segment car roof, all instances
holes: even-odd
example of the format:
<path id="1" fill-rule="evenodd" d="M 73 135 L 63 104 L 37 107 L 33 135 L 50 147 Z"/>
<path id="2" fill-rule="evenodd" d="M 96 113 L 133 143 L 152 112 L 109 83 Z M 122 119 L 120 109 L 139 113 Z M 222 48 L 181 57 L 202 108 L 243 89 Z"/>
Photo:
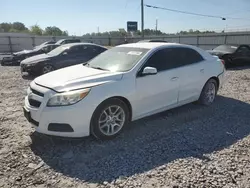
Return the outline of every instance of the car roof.
<path id="1" fill-rule="evenodd" d="M 158 42 L 144 42 L 140 43 L 135 43 L 123 44 L 116 47 L 124 47 L 139 48 L 152 49 L 163 46 L 186 46 L 188 45 L 183 45 L 178 43 L 174 43 Z"/>
<path id="2" fill-rule="evenodd" d="M 74 38 L 71 38 L 67 39 L 61 39 L 56 42 L 60 41 L 73 40 L 81 40 L 79 39 Z"/>
<path id="3" fill-rule="evenodd" d="M 63 42 L 64 41 L 68 41 L 68 40 L 72 41 L 76 40 L 74 41 L 80 41 L 80 39 L 61 39 L 56 42 L 57 44 Z"/>
<path id="4" fill-rule="evenodd" d="M 152 49 L 156 49 L 162 47 L 183 47 L 192 49 L 196 51 L 201 55 L 202 55 L 204 59 L 208 59 L 215 58 L 207 52 L 200 48 L 192 45 L 189 45 L 177 43 L 169 43 L 163 42 L 159 43 L 155 42 L 146 42 L 144 43 L 135 43 L 125 44 L 117 46 L 118 47 L 138 48 L 142 48 L 152 50 Z"/>
<path id="5" fill-rule="evenodd" d="M 43 47 L 50 46 L 61 46 L 58 44 L 47 44 L 43 45 Z"/>
<path id="6" fill-rule="evenodd" d="M 152 42 L 165 42 L 163 43 L 169 42 L 161 39 L 148 39 L 146 40 L 141 40 L 137 42 L 139 43 Z"/>
<path id="7" fill-rule="evenodd" d="M 238 47 L 240 45 L 231 45 L 227 44 L 223 44 L 221 45 L 217 45 L 219 46 L 223 46 L 234 47 Z"/>
<path id="8" fill-rule="evenodd" d="M 88 45 L 97 46 L 107 49 L 106 47 L 96 44 L 92 43 L 88 43 L 84 42 L 86 43 L 82 42 L 77 42 L 79 43 L 70 43 L 62 45 L 61 46 L 65 47 L 69 47 L 81 45 Z"/>

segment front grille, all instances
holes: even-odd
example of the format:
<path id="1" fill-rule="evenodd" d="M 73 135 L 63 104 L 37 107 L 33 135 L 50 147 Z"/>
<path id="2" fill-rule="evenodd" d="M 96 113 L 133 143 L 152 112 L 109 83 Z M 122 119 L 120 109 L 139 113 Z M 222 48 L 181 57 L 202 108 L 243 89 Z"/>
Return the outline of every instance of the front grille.
<path id="1" fill-rule="evenodd" d="M 15 58 L 11 56 L 9 57 L 3 57 L 3 60 L 9 61 L 7 60 L 13 60 Z"/>
<path id="2" fill-rule="evenodd" d="M 41 102 L 33 99 L 28 99 L 29 103 L 31 106 L 39 108 L 41 104 Z"/>
<path id="3" fill-rule="evenodd" d="M 44 94 L 38 91 L 31 88 L 30 88 L 32 92 L 33 93 L 39 96 L 44 97 Z"/>

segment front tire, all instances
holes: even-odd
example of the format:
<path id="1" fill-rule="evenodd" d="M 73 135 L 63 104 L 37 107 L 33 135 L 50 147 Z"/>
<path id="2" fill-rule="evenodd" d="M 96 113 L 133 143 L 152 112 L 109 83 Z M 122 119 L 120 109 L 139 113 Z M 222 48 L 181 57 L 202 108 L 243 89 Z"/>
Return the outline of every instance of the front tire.
<path id="1" fill-rule="evenodd" d="M 203 88 L 199 99 L 199 103 L 203 105 L 209 106 L 210 105 L 214 102 L 216 95 L 217 95 L 218 85 L 216 81 L 217 80 L 211 79 L 210 80 L 209 79 Z"/>
<path id="2" fill-rule="evenodd" d="M 98 106 L 94 113 L 92 117 L 91 124 L 91 133 L 97 138 L 103 140 L 111 139 L 115 137 L 121 133 L 124 127 L 128 124 L 129 120 L 129 110 L 127 106 L 124 102 L 119 99 L 115 98 L 113 98 L 105 101 Z"/>
<path id="3" fill-rule="evenodd" d="M 53 66 L 48 64 L 47 64 L 43 66 L 41 74 L 45 74 L 51 72 L 55 70 Z"/>

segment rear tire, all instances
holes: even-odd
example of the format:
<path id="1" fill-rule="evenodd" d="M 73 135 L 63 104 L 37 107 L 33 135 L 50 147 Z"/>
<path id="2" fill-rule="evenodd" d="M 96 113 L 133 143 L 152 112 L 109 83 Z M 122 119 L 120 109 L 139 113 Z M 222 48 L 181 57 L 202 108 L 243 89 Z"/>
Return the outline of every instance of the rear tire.
<path id="1" fill-rule="evenodd" d="M 233 63 L 233 62 L 232 58 L 228 55 L 225 55 L 221 58 L 223 59 L 225 63 L 225 67 L 228 68 L 232 67 Z"/>
<path id="2" fill-rule="evenodd" d="M 203 105 L 207 106 L 211 105 L 214 101 L 216 97 L 218 88 L 218 85 L 216 81 L 217 80 L 211 79 L 210 80 L 209 79 L 203 88 L 199 99 L 199 103 Z"/>
<path id="3" fill-rule="evenodd" d="M 106 140 L 111 139 L 115 137 L 120 134 L 129 121 L 129 110 L 127 106 L 124 102 L 119 99 L 115 98 L 113 98 L 105 101 L 98 106 L 94 113 L 92 117 L 91 124 L 91 134 L 97 138 L 97 139 Z"/>

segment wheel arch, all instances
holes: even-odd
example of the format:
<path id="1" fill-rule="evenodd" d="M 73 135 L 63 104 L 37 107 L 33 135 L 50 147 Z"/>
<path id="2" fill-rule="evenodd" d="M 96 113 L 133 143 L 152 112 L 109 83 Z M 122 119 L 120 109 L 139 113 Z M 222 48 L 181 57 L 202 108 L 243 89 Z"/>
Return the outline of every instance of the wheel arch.
<path id="1" fill-rule="evenodd" d="M 203 89 L 209 80 L 215 80 L 217 84 L 217 86 L 216 90 L 217 88 L 216 92 L 216 94 L 220 86 L 220 82 L 218 77 L 214 76 L 213 76 L 209 78 L 205 83 L 202 88 L 200 92 L 200 95 L 198 96 L 201 96 L 201 94 L 203 90 Z"/>
<path id="2" fill-rule="evenodd" d="M 106 99 L 99 103 L 99 104 L 95 109 L 91 117 L 90 126 L 89 125 L 90 134 L 94 135 L 97 139 L 97 137 L 93 131 L 93 126 L 92 122 L 94 117 L 94 115 L 99 106 L 106 102 L 107 101 L 111 99 L 118 99 L 120 100 L 128 107 L 129 111 L 129 121 L 131 121 L 132 117 L 132 106 L 129 100 L 126 98 L 122 96 L 112 96 L 114 97 L 110 97 Z"/>
<path id="3" fill-rule="evenodd" d="M 214 76 L 210 78 L 209 78 L 206 83 L 210 80 L 212 79 L 216 81 L 217 85 L 217 91 L 220 86 L 220 82 L 218 77 Z M 204 86 L 205 86 L 205 85 L 204 84 Z"/>
<path id="4" fill-rule="evenodd" d="M 103 103 L 111 99 L 118 99 L 125 103 L 129 110 L 129 118 L 131 122 L 132 116 L 132 112 L 133 112 L 131 103 L 130 102 L 128 99 L 122 96 L 112 96 L 114 97 L 110 97 L 104 100 L 98 105 L 96 109 Z"/>

